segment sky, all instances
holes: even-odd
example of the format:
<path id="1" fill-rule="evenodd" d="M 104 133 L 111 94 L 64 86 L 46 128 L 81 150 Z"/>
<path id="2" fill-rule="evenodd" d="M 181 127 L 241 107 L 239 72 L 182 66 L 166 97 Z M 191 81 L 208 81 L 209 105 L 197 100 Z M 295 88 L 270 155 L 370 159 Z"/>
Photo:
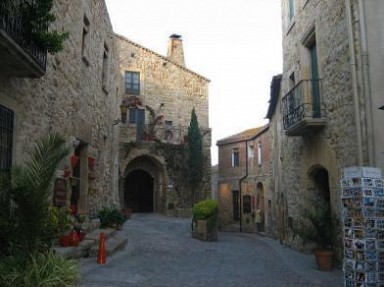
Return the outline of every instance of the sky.
<path id="1" fill-rule="evenodd" d="M 147 48 L 166 56 L 169 36 L 173 34 L 182 35 L 185 61 L 187 68 L 211 80 L 209 87 L 209 122 L 212 129 L 212 145 L 211 152 L 213 165 L 218 163 L 218 150 L 215 142 L 221 139 L 243 131 L 269 123 L 265 118 L 267 111 L 272 77 L 282 71 L 281 15 L 280 0 L 142 0 L 138 1 L 126 0 L 106 0 L 107 5 L 114 31 Z"/>

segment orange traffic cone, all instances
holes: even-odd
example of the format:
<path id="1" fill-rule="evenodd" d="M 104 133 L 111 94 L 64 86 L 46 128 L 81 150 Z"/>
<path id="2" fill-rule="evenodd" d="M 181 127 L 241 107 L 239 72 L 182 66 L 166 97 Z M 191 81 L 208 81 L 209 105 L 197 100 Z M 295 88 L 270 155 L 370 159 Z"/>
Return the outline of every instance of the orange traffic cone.
<path id="1" fill-rule="evenodd" d="M 97 263 L 100 264 L 105 264 L 106 262 L 106 258 L 105 241 L 105 236 L 103 232 L 100 233 L 99 242 L 98 255 L 97 259 Z"/>

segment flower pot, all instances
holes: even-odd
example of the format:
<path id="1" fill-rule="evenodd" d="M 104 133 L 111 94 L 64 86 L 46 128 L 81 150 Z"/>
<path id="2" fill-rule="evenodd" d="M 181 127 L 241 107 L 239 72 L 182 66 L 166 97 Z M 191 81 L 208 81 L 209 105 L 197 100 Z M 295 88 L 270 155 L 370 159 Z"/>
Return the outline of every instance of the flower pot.
<path id="1" fill-rule="evenodd" d="M 69 236 L 69 242 L 70 246 L 78 246 L 80 242 L 80 239 L 77 232 L 76 231 L 72 231 Z"/>
<path id="2" fill-rule="evenodd" d="M 71 158 L 71 164 L 72 168 L 75 168 L 77 165 L 79 161 L 79 157 L 74 155 L 72 155 Z"/>
<path id="3" fill-rule="evenodd" d="M 316 250 L 314 253 L 314 254 L 316 258 L 317 265 L 319 270 L 324 271 L 329 271 L 332 269 L 333 257 L 333 251 L 329 250 Z"/>
<path id="4" fill-rule="evenodd" d="M 94 166 L 96 158 L 94 157 L 88 157 L 88 165 L 89 169 L 90 169 L 92 170 Z"/>
<path id="5" fill-rule="evenodd" d="M 60 246 L 65 247 L 71 246 L 70 245 L 70 239 L 69 235 L 63 235 L 59 237 L 59 242 Z"/>

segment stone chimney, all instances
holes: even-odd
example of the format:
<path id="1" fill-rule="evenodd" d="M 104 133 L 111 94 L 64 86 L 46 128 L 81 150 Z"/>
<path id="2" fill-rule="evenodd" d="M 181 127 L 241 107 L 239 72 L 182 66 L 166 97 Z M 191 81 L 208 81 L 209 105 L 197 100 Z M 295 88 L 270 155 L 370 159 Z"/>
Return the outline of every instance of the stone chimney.
<path id="1" fill-rule="evenodd" d="M 167 55 L 168 59 L 180 65 L 185 66 L 184 56 L 182 40 L 180 35 L 172 34 L 169 39 L 168 50 Z"/>

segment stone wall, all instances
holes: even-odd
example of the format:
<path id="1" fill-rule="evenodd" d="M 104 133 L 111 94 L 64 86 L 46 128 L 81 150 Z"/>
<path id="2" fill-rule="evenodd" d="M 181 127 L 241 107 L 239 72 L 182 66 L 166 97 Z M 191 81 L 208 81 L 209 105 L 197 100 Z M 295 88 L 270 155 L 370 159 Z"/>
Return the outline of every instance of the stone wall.
<path id="1" fill-rule="evenodd" d="M 111 204 L 118 201 L 117 192 L 117 150 L 118 130 L 112 124 L 114 117 L 118 113 L 119 95 L 116 91 L 117 87 L 117 60 L 114 40 L 112 36 L 112 28 L 104 1 L 55 1 L 53 12 L 57 18 L 51 28 L 69 32 L 69 37 L 64 43 L 64 50 L 54 55 L 49 55 L 46 74 L 42 77 L 37 79 L 25 78 L 0 78 L 0 104 L 7 107 L 15 112 L 14 152 L 14 164 L 20 164 L 28 158 L 33 142 L 50 132 L 57 131 L 68 139 L 69 145 L 75 137 L 81 141 L 81 171 L 79 212 L 94 214 L 104 204 Z M 85 14 L 89 22 L 89 31 L 87 42 L 87 64 L 82 58 L 83 19 Z M 93 182 L 88 180 L 87 156 L 96 157 L 96 165 L 93 172 L 96 178 Z M 108 58 L 106 63 L 103 56 L 105 45 L 108 49 Z M 60 166 L 70 165 L 69 158 Z M 103 61 L 107 75 L 103 78 Z M 70 196 L 71 189 L 68 184 L 68 191 Z"/>
<path id="2" fill-rule="evenodd" d="M 275 174 L 282 178 L 274 183 L 279 202 L 278 213 L 281 230 L 280 235 L 291 245 L 290 231 L 297 217 L 301 216 L 303 207 L 307 198 L 313 196 L 317 191 L 312 178 L 313 172 L 319 169 L 325 169 L 328 173 L 328 182 L 333 215 L 339 216 L 340 196 L 340 189 L 339 185 L 340 171 L 343 167 L 368 163 L 366 139 L 363 132 L 362 139 L 363 163 L 359 163 L 358 128 L 365 129 L 366 122 L 363 116 L 362 107 L 360 116 L 356 118 L 353 94 L 352 70 L 348 37 L 347 15 L 344 1 L 295 1 L 295 16 L 289 20 L 289 12 L 288 1 L 283 0 L 282 5 L 283 59 L 282 98 L 293 87 L 292 79 L 294 74 L 295 82 L 311 78 L 311 65 L 310 56 L 306 41 L 310 38 L 316 42 L 319 74 L 321 85 L 321 98 L 325 106 L 327 124 L 323 130 L 295 137 L 287 136 L 275 122 L 274 126 L 275 136 L 274 142 L 275 150 Z M 353 5 L 352 12 L 356 52 L 359 53 L 359 31 L 356 26 L 357 6 L 357 1 L 351 1 Z M 359 105 L 364 102 L 363 98 L 359 98 Z M 357 59 L 357 70 L 360 65 Z M 277 118 L 273 121 L 282 121 Z M 358 85 L 358 91 L 362 87 Z"/>
<path id="3" fill-rule="evenodd" d="M 210 158 L 211 132 L 209 128 L 208 105 L 208 88 L 209 80 L 185 67 L 182 63 L 174 62 L 171 57 L 166 57 L 139 45 L 124 37 L 117 35 L 115 37 L 119 52 L 120 83 L 119 90 L 123 100 L 122 105 L 127 107 L 127 118 L 129 118 L 129 109 L 135 101 L 134 107 L 142 110 L 145 114 L 145 124 L 150 126 L 151 122 L 150 114 L 146 106 L 152 108 L 157 115 L 161 116 L 161 120 L 154 125 L 154 138 L 138 138 L 137 131 L 139 127 L 136 123 L 124 122 L 120 124 L 121 135 L 120 140 L 120 170 L 122 175 L 121 182 L 123 182 L 132 163 L 141 155 L 145 154 L 145 160 L 159 158 L 158 173 L 155 179 L 161 181 L 155 193 L 156 200 L 154 211 L 166 214 L 174 215 L 181 214 L 177 210 L 191 207 L 192 202 L 194 201 L 188 186 L 186 153 L 185 152 L 187 141 L 188 127 L 190 123 L 192 109 L 195 108 L 199 126 L 203 134 L 204 174 L 203 184 L 195 196 L 195 200 L 210 197 L 211 193 L 210 178 Z M 140 91 L 137 95 L 126 93 L 124 83 L 124 78 L 127 71 L 140 73 Z M 120 197 L 123 198 L 124 188 L 120 188 Z M 167 131 L 172 133 L 170 138 L 165 137 Z M 178 38 L 178 45 L 182 45 Z M 167 122 L 172 124 L 167 126 Z M 140 167 L 135 165 L 135 169 Z"/>
<path id="4" fill-rule="evenodd" d="M 273 191 L 270 183 L 272 179 L 272 153 L 271 146 L 272 144 L 271 135 L 268 127 L 263 127 L 253 130 L 253 134 L 239 141 L 241 133 L 228 138 L 218 141 L 219 151 L 219 162 L 218 166 L 219 172 L 218 184 L 219 218 L 219 225 L 222 229 L 239 221 L 234 220 L 234 213 L 233 191 L 239 191 L 239 207 L 241 206 L 242 231 L 247 232 L 265 232 L 269 236 L 273 236 L 274 232 L 274 222 L 272 214 L 272 207 L 274 203 L 274 198 Z M 260 229 L 256 230 L 255 214 L 258 209 L 262 212 L 263 223 Z M 236 147 L 239 152 L 239 166 L 232 166 L 232 152 Z M 250 210 L 243 210 L 244 198 L 250 198 Z M 259 160 L 259 144 L 261 148 L 260 153 L 261 157 Z M 243 135 L 249 133 L 249 131 L 245 131 Z M 229 140 L 233 137 L 233 141 Z"/>

